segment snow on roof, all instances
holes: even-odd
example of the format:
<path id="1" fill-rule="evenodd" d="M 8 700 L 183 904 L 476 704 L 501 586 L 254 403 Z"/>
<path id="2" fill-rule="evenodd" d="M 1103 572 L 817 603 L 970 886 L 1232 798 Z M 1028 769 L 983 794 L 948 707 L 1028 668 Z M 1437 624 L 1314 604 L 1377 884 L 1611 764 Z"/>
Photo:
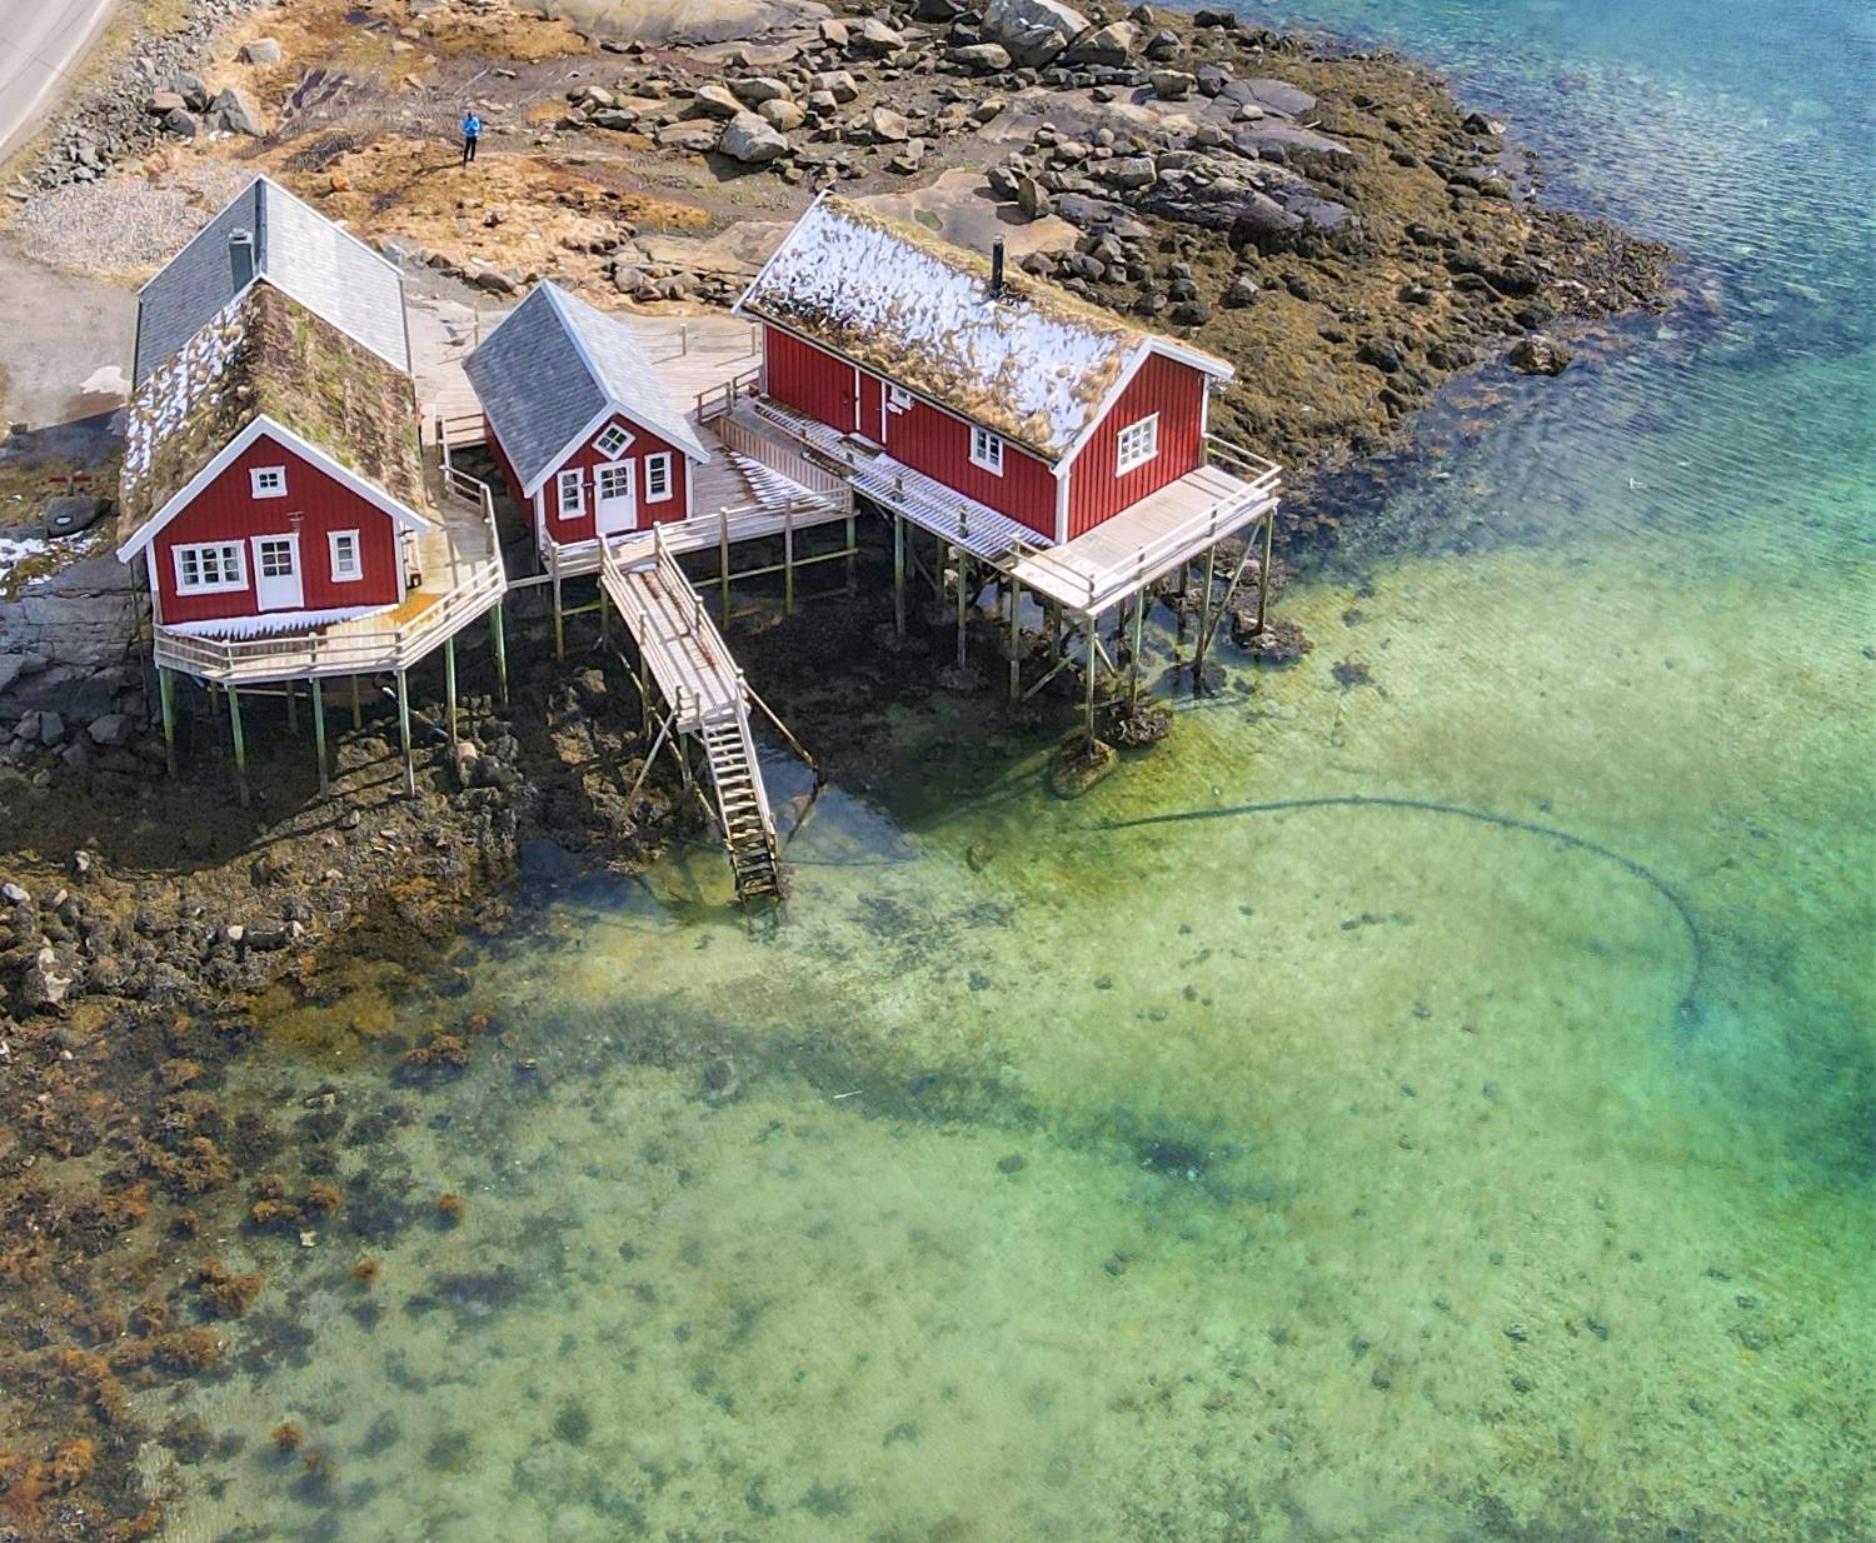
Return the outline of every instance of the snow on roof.
<path id="1" fill-rule="evenodd" d="M 133 375 L 134 389 L 184 346 L 238 294 L 229 240 L 238 231 L 253 237 L 253 276 L 272 282 L 333 326 L 408 374 L 410 363 L 401 278 L 394 265 L 271 180 L 259 176 L 215 216 L 141 292 Z"/>
<path id="2" fill-rule="evenodd" d="M 1229 379 L 1232 366 L 1196 349 L 1139 329 L 1055 286 L 1009 270 L 1000 294 L 991 294 L 989 259 L 938 239 L 916 226 L 888 219 L 833 196 L 823 196 L 803 215 L 739 301 L 737 310 L 782 325 L 1052 461 L 1063 457 L 1098 421 L 1108 401 L 1146 351 L 1160 351 L 1214 375 Z"/>
<path id="3" fill-rule="evenodd" d="M 650 429 L 700 463 L 711 458 L 678 404 L 672 401 L 628 325 L 551 283 L 542 283 L 495 329 L 465 364 L 467 375 L 523 487 L 530 492 L 580 438 L 595 431 L 595 420 L 609 408 Z"/>
<path id="4" fill-rule="evenodd" d="M 404 373 L 265 281 L 229 301 L 179 352 L 151 374 L 136 394 L 127 413 L 121 492 L 128 539 L 160 511 L 245 430 L 263 416 L 412 512 L 428 509 L 413 383 Z"/>

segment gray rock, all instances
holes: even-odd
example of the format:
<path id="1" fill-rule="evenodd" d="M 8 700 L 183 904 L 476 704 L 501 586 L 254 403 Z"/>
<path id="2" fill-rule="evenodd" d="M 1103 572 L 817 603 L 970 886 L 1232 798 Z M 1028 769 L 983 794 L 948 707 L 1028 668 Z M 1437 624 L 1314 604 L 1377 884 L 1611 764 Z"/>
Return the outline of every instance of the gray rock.
<path id="1" fill-rule="evenodd" d="M 179 138 L 194 138 L 198 134 L 199 126 L 195 118 L 185 110 L 178 108 L 163 115 L 159 120 L 159 126 L 163 132 Z"/>
<path id="2" fill-rule="evenodd" d="M 858 88 L 855 78 L 849 70 L 839 70 L 818 73 L 810 77 L 809 85 L 812 91 L 829 93 L 837 102 L 846 103 L 857 98 Z"/>
<path id="3" fill-rule="evenodd" d="M 1312 94 L 1281 80 L 1262 77 L 1232 82 L 1223 94 L 1229 99 L 1242 102 L 1252 102 L 1268 110 L 1293 118 L 1301 117 L 1313 111 L 1318 101 Z"/>
<path id="4" fill-rule="evenodd" d="M 949 48 L 945 56 L 947 61 L 975 74 L 998 73 L 1011 68 L 1012 60 L 1009 51 L 1000 44 L 993 42 L 982 42 Z"/>
<path id="5" fill-rule="evenodd" d="M 729 121 L 745 110 L 743 105 L 729 89 L 717 84 L 711 83 L 698 88 L 689 110 L 688 116 L 707 116 Z"/>
<path id="6" fill-rule="evenodd" d="M 56 711 L 44 710 L 39 715 L 39 742 L 48 747 L 60 744 L 65 739 L 66 727 L 63 716 Z"/>
<path id="7" fill-rule="evenodd" d="M 1168 69 L 1155 69 L 1150 74 L 1150 81 L 1155 95 L 1163 100 L 1180 101 L 1189 97 L 1196 84 L 1196 77 L 1183 71 Z"/>
<path id="8" fill-rule="evenodd" d="M 224 132 L 257 138 L 263 131 L 247 99 L 236 88 L 229 88 L 218 94 L 210 105 L 209 122 L 211 128 Z"/>
<path id="9" fill-rule="evenodd" d="M 1058 0 L 992 0 L 983 17 L 982 32 L 984 39 L 1003 45 L 1019 67 L 1036 67 L 1053 61 L 1091 27 L 1087 16 Z"/>
<path id="10" fill-rule="evenodd" d="M 241 48 L 239 55 L 242 62 L 258 65 L 275 65 L 281 63 L 284 57 L 282 46 L 275 38 L 261 37 L 250 41 Z"/>
<path id="11" fill-rule="evenodd" d="M 1053 212 L 1053 198 L 1038 180 L 1024 172 L 1015 178 L 1016 201 L 1024 214 L 1031 219 L 1045 218 Z"/>
<path id="12" fill-rule="evenodd" d="M 128 744 L 135 732 L 135 724 L 127 713 L 114 712 L 94 720 L 88 727 L 89 736 L 94 743 L 103 748 L 120 748 Z"/>
<path id="13" fill-rule="evenodd" d="M 694 119 L 666 125 L 658 130 L 656 140 L 659 145 L 686 151 L 706 151 L 716 147 L 724 126 L 714 119 Z"/>
<path id="14" fill-rule="evenodd" d="M 506 295 L 517 293 L 519 287 L 515 279 L 503 270 L 485 266 L 474 271 L 471 281 L 477 286 L 491 293 Z"/>
<path id="15" fill-rule="evenodd" d="M 796 102 L 777 98 L 765 101 L 758 106 L 756 110 L 760 116 L 781 132 L 786 133 L 801 126 L 806 120 L 807 114 L 805 108 Z"/>
<path id="16" fill-rule="evenodd" d="M 612 107 L 595 110 L 590 121 L 597 128 L 617 132 L 628 132 L 638 128 L 639 115 L 631 109 Z"/>
<path id="17" fill-rule="evenodd" d="M 145 100 L 145 111 L 152 116 L 160 118 L 172 112 L 186 108 L 186 104 L 181 94 L 173 90 L 159 90 L 150 94 Z"/>
<path id="18" fill-rule="evenodd" d="M 1104 163 L 1097 174 L 1101 180 L 1124 189 L 1133 189 L 1151 185 L 1157 178 L 1157 168 L 1154 159 L 1144 156 L 1118 158 Z"/>
<path id="19" fill-rule="evenodd" d="M 1512 366 L 1523 373 L 1550 376 L 1554 377 L 1564 372 L 1574 359 L 1573 351 L 1566 345 L 1544 334 L 1534 333 L 1520 339 L 1513 345 L 1508 357 Z"/>
<path id="20" fill-rule="evenodd" d="M 29 1009 L 39 1011 L 55 1011 L 62 1005 L 73 983 L 73 976 L 65 970 L 51 944 L 42 945 L 21 978 L 20 987 L 22 1001 Z"/>
<path id="21" fill-rule="evenodd" d="M 756 113 L 743 112 L 726 124 L 716 144 L 719 153 L 742 164 L 761 165 L 770 163 L 788 154 L 791 148 L 789 141 L 783 133 Z"/>
<path id="22" fill-rule="evenodd" d="M 1073 42 L 1063 54 L 1061 62 L 1066 65 L 1117 67 L 1126 63 L 1135 45 L 1138 30 L 1131 21 L 1119 20 L 1098 28 Z"/>
<path id="23" fill-rule="evenodd" d="M 903 33 L 874 17 L 869 16 L 863 20 L 857 33 L 850 32 L 849 45 L 857 51 L 879 56 L 895 53 L 906 46 L 907 39 Z"/>
<path id="24" fill-rule="evenodd" d="M 790 97 L 792 93 L 786 83 L 774 77 L 766 76 L 750 76 L 731 82 L 729 89 L 736 101 L 751 108 L 756 108 L 765 102 Z"/>
<path id="25" fill-rule="evenodd" d="M 171 83 L 171 89 L 182 98 L 184 105 L 193 112 L 207 112 L 211 102 L 211 95 L 206 85 L 198 76 L 188 73 L 181 73 L 174 77 Z"/>
<path id="26" fill-rule="evenodd" d="M 911 138 L 910 126 L 904 115 L 882 105 L 875 105 L 868 118 L 867 125 L 873 140 L 883 143 L 903 143 Z"/>

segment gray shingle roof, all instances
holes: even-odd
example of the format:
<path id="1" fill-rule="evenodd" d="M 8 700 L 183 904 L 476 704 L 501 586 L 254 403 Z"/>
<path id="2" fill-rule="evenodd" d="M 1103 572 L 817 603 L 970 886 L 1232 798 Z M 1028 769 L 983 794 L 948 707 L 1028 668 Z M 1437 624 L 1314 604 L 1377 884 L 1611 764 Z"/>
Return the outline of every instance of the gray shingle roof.
<path id="1" fill-rule="evenodd" d="M 626 324 L 552 284 L 543 282 L 496 328 L 466 362 L 465 371 L 523 487 L 531 491 L 607 407 L 645 426 L 699 462 L 710 458 L 678 403 L 673 402 Z"/>
<path id="2" fill-rule="evenodd" d="M 255 237 L 255 273 L 336 328 L 408 374 L 411 368 L 401 278 L 393 265 L 270 180 L 259 177 L 223 209 L 141 292 L 132 388 L 175 355 L 236 296 L 236 283 L 228 245 L 231 233 L 243 229 Z"/>

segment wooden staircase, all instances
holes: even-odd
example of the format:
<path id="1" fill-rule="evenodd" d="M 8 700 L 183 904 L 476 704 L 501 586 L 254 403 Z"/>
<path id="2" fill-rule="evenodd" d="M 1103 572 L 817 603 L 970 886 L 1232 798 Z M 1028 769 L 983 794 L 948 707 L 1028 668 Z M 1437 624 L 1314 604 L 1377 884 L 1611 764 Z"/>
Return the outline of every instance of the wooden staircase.
<path id="1" fill-rule="evenodd" d="M 716 801 L 718 819 L 739 897 L 747 904 L 759 901 L 780 901 L 783 895 L 779 848 L 746 711 L 737 717 L 705 723 L 701 735 Z"/>
<path id="2" fill-rule="evenodd" d="M 599 571 L 602 588 L 634 637 L 651 683 L 664 702 L 663 723 L 647 765 L 667 738 L 695 735 L 702 743 L 714 798 L 714 813 L 729 859 L 738 895 L 744 904 L 779 902 L 784 896 L 779 844 L 750 725 L 751 707 L 759 704 L 697 594 L 663 542 L 661 525 L 651 538 L 602 548 Z"/>

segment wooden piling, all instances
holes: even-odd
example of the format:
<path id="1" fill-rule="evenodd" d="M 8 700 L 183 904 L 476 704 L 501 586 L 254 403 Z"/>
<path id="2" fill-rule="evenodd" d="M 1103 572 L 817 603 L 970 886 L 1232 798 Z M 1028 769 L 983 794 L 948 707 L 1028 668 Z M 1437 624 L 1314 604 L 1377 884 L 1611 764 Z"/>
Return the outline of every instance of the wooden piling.
<path id="1" fill-rule="evenodd" d="M 1098 618 L 1090 614 L 1088 618 L 1087 633 L 1085 696 L 1085 723 L 1088 736 L 1093 739 L 1095 724 L 1095 664 L 1097 644 Z"/>
<path id="2" fill-rule="evenodd" d="M 509 697 L 508 674 L 505 646 L 504 604 L 499 600 L 490 611 L 491 642 L 497 673 L 499 702 L 504 707 L 508 705 Z"/>
<path id="3" fill-rule="evenodd" d="M 173 779 L 177 776 L 175 692 L 173 672 L 165 667 L 158 667 L 160 709 L 165 746 L 165 761 L 167 775 Z"/>
<path id="4" fill-rule="evenodd" d="M 1021 664 L 1019 619 L 1021 591 L 1019 583 L 1012 578 L 1007 582 L 1009 616 L 1008 621 L 1008 642 L 1009 646 L 1008 677 L 1009 700 L 1014 705 L 1021 701 Z"/>
<path id="5" fill-rule="evenodd" d="M 247 762 L 245 741 L 240 711 L 238 689 L 231 684 L 226 687 L 239 790 L 239 802 L 242 808 L 249 807 L 251 798 L 247 772 Z"/>
<path id="6" fill-rule="evenodd" d="M 350 701 L 352 724 L 355 731 L 362 728 L 362 703 L 359 676 L 355 673 L 350 676 Z"/>
<path id="7" fill-rule="evenodd" d="M 1133 599 L 1133 606 L 1129 688 L 1129 712 L 1133 711 L 1137 705 L 1139 684 L 1141 650 L 1143 642 L 1143 621 L 1146 608 L 1145 595 L 1143 591 L 1136 593 Z"/>
<path id="8" fill-rule="evenodd" d="M 794 542 L 794 505 L 792 499 L 784 508 L 784 527 L 783 531 L 784 549 L 784 616 L 792 616 L 795 604 Z"/>
<path id="9" fill-rule="evenodd" d="M 565 662 L 564 630 L 564 619 L 562 599 L 562 580 L 557 556 L 550 558 L 551 568 L 551 598 L 555 653 L 557 661 Z"/>
<path id="10" fill-rule="evenodd" d="M 295 681 L 288 679 L 284 684 L 287 714 L 287 724 L 290 734 L 298 734 L 297 686 Z"/>
<path id="11" fill-rule="evenodd" d="M 847 515 L 844 523 L 846 555 L 845 563 L 846 577 L 846 594 L 849 601 L 857 596 L 857 561 L 856 514 L 849 496 Z"/>
<path id="12" fill-rule="evenodd" d="M 1262 560 L 1259 578 L 1259 588 L 1256 618 L 1256 631 L 1261 634 L 1265 629 L 1271 572 L 1275 514 L 1274 509 L 1265 515 L 1264 522 Z"/>
<path id="13" fill-rule="evenodd" d="M 904 521 L 902 516 L 895 514 L 893 518 L 893 569 L 895 634 L 902 639 L 906 633 L 906 604 L 905 600 L 906 550 Z"/>
<path id="14" fill-rule="evenodd" d="M 457 667 L 454 639 L 453 635 L 445 640 L 444 650 L 447 727 L 452 750 L 459 741 Z"/>
<path id="15" fill-rule="evenodd" d="M 961 548 L 953 547 L 956 564 L 957 667 L 962 671 L 967 661 L 966 621 L 969 555 Z"/>
<path id="16" fill-rule="evenodd" d="M 1215 543 L 1207 548 L 1204 586 L 1200 600 L 1199 626 L 1194 655 L 1194 688 L 1201 686 L 1204 654 L 1210 634 L 1210 610 L 1213 598 L 1217 547 Z"/>
<path id="17" fill-rule="evenodd" d="M 322 797 L 329 793 L 329 770 L 328 763 L 326 721 L 323 703 L 323 682 L 315 676 L 310 683 L 316 752 L 318 760 L 319 790 Z"/>
<path id="18" fill-rule="evenodd" d="M 731 567 L 728 505 L 724 505 L 719 511 L 720 609 L 720 626 L 727 630 L 731 619 Z"/>
<path id="19" fill-rule="evenodd" d="M 398 669 L 395 674 L 400 746 L 404 762 L 404 780 L 406 796 L 414 796 L 416 791 L 407 673 L 404 669 Z"/>

